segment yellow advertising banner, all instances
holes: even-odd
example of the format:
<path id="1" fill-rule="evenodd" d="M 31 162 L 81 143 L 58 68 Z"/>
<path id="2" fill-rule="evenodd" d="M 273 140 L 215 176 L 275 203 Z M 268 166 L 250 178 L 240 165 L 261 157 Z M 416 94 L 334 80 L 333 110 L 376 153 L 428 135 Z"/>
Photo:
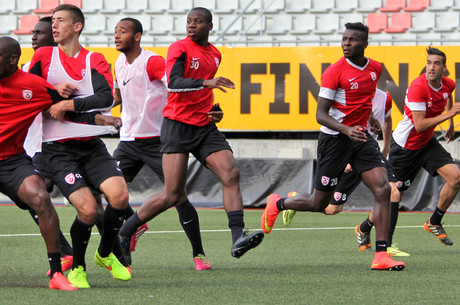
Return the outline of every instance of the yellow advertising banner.
<path id="1" fill-rule="evenodd" d="M 223 57 L 217 76 L 223 76 L 232 80 L 236 85 L 235 90 L 229 89 L 226 93 L 214 89 L 215 102 L 219 102 L 224 112 L 224 118 L 219 125 L 220 130 L 245 131 L 319 131 L 315 116 L 317 99 L 321 82 L 321 74 L 331 64 L 337 61 L 342 55 L 341 47 L 219 47 Z M 411 81 L 423 72 L 426 62 L 426 46 L 374 46 L 366 48 L 366 56 L 383 63 L 383 72 L 379 82 L 379 88 L 390 93 L 394 101 L 392 115 L 394 127 L 402 118 L 405 93 Z M 447 75 L 458 83 L 455 75 L 460 74 L 460 55 L 459 48 L 454 46 L 444 46 L 439 48 L 447 54 Z M 90 50 L 104 54 L 112 69 L 119 54 L 114 48 L 89 48 Z M 24 47 L 21 65 L 30 60 L 33 54 L 32 49 Z M 147 48 L 165 57 L 168 48 Z M 113 109 L 113 115 L 119 115 L 119 109 Z M 458 100 L 455 92 L 454 100 Z"/>

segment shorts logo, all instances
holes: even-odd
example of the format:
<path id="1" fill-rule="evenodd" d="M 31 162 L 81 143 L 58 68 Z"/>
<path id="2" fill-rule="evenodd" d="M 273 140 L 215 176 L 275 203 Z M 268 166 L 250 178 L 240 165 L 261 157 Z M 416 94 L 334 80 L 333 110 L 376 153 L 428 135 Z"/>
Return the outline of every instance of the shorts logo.
<path id="1" fill-rule="evenodd" d="M 342 193 L 338 192 L 336 192 L 335 191 L 334 196 L 335 201 L 340 201 L 342 196 Z"/>
<path id="2" fill-rule="evenodd" d="M 401 181 L 397 181 L 396 183 L 396 187 L 399 188 L 401 188 L 403 186 L 403 182 Z"/>
<path id="3" fill-rule="evenodd" d="M 325 186 L 327 186 L 329 184 L 330 180 L 330 178 L 326 176 L 322 176 L 321 181 L 321 183 Z"/>
<path id="4" fill-rule="evenodd" d="M 64 179 L 66 183 L 71 184 L 69 185 L 73 185 L 75 183 L 75 179 L 76 179 L 73 173 L 68 173 L 70 174 L 66 175 Z"/>
<path id="5" fill-rule="evenodd" d="M 33 94 L 32 95 L 32 90 L 23 90 L 22 95 L 24 99 L 29 100 L 32 98 Z"/>

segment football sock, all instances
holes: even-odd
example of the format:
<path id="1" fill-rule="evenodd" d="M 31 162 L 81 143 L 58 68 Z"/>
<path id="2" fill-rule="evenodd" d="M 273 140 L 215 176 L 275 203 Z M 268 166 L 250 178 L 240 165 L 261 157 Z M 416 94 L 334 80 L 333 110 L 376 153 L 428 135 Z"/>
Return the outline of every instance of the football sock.
<path id="1" fill-rule="evenodd" d="M 107 257 L 113 250 L 114 239 L 116 238 L 119 231 L 123 223 L 125 215 L 125 209 L 116 209 L 108 203 L 105 210 L 102 224 L 103 226 L 103 230 L 99 246 L 98 251 L 101 257 Z"/>
<path id="2" fill-rule="evenodd" d="M 32 217 L 34 221 L 38 226 L 39 224 L 38 215 L 36 213 L 33 209 L 29 208 L 28 211 Z"/>
<path id="3" fill-rule="evenodd" d="M 196 210 L 192 204 L 187 200 L 181 204 L 176 206 L 176 209 L 178 213 L 180 222 L 192 246 L 193 252 L 193 257 L 196 257 L 199 253 L 204 255 L 204 251 L 202 245 L 199 222 L 199 218 Z"/>
<path id="4" fill-rule="evenodd" d="M 375 250 L 376 252 L 383 251 L 387 251 L 387 241 L 383 240 L 384 241 L 376 241 L 376 250 Z"/>
<path id="5" fill-rule="evenodd" d="M 236 240 L 242 235 L 244 226 L 244 221 L 243 216 L 244 214 L 242 210 L 238 210 L 236 211 L 232 211 L 227 213 L 228 219 L 228 225 L 231 230 L 232 237 L 232 241 L 234 244 Z"/>
<path id="6" fill-rule="evenodd" d="M 435 210 L 430 218 L 430 223 L 433 225 L 440 225 L 441 223 L 441 221 L 445 213 L 445 211 L 440 210 L 437 206 Z"/>
<path id="7" fill-rule="evenodd" d="M 73 250 L 73 260 L 72 269 L 82 265 L 86 271 L 85 255 L 88 244 L 91 234 L 91 230 L 93 225 L 89 225 L 82 222 L 76 217 L 71 227 L 70 232 L 72 240 Z"/>
<path id="8" fill-rule="evenodd" d="M 399 202 L 391 202 L 390 205 L 390 221 L 389 228 L 388 241 L 388 245 L 391 246 L 393 242 L 392 243 L 394 233 L 398 218 L 399 210 Z"/>
<path id="9" fill-rule="evenodd" d="M 369 217 L 364 221 L 362 222 L 360 228 L 361 232 L 365 233 L 369 233 L 371 230 L 374 224 L 370 221 Z"/>
<path id="10" fill-rule="evenodd" d="M 284 203 L 284 202 L 286 199 L 287 198 L 283 198 L 279 199 L 276 203 L 276 205 L 279 211 L 281 211 L 285 210 Z"/>
<path id="11" fill-rule="evenodd" d="M 73 255 L 73 251 L 72 248 L 64 235 L 61 230 L 59 230 L 59 234 L 61 247 L 61 254 L 62 256 L 69 255 Z"/>
<path id="12" fill-rule="evenodd" d="M 133 208 L 129 205 L 125 212 L 125 219 L 127 219 L 133 215 L 134 213 L 134 212 Z"/>
<path id="13" fill-rule="evenodd" d="M 126 221 L 122 226 L 118 234 L 126 238 L 130 238 L 136 231 L 138 227 L 145 223 L 139 219 L 137 212 L 136 212 L 128 219 Z"/>
<path id="14" fill-rule="evenodd" d="M 62 273 L 61 263 L 61 259 L 60 261 L 61 254 L 58 252 L 51 252 L 53 253 L 48 253 L 48 259 L 50 266 L 51 273 L 50 274 L 50 278 L 52 278 L 55 272 L 60 272 Z"/>

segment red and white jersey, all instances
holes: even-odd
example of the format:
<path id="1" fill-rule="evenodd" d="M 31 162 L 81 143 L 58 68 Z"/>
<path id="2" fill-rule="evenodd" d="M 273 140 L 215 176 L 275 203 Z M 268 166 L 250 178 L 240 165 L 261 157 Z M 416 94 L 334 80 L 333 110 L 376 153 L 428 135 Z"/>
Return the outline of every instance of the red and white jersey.
<path id="1" fill-rule="evenodd" d="M 24 148 L 26 152 L 30 157 L 34 156 L 36 152 L 41 152 L 43 132 L 42 129 L 43 128 L 42 123 L 43 119 L 41 114 L 38 114 L 32 124 L 29 128 L 24 142 Z M 30 62 L 25 63 L 22 68 L 23 72 L 28 72 L 30 66 Z"/>
<path id="2" fill-rule="evenodd" d="M 28 129 L 38 114 L 42 111 L 48 108 L 54 103 L 63 99 L 52 86 L 43 79 L 35 75 L 30 74 L 18 69 L 12 76 L 0 79 L 0 160 L 9 158 L 16 155 L 24 153 L 23 145 Z"/>
<path id="3" fill-rule="evenodd" d="M 56 85 L 66 83 L 76 84 L 77 88 L 70 97 L 74 102 L 76 112 L 83 112 L 102 111 L 110 109 L 113 104 L 113 97 L 112 93 L 113 79 L 106 61 L 102 54 L 97 53 L 93 53 L 83 48 L 73 57 L 69 57 L 58 47 L 42 47 L 35 52 L 31 62 L 30 72 L 40 75 L 48 80 L 49 84 Z M 61 122 L 50 118 L 43 121 L 43 142 L 88 137 L 115 132 L 113 127 L 107 126 L 86 125 L 77 123 L 67 122 Z"/>
<path id="4" fill-rule="evenodd" d="M 393 133 L 393 137 L 396 143 L 402 147 L 412 150 L 424 148 L 433 136 L 435 127 L 429 129 L 422 132 L 417 132 L 414 125 L 412 114 L 413 111 L 422 111 L 426 112 L 425 118 L 431 118 L 441 115 L 445 109 L 448 100 L 455 88 L 455 82 L 452 80 L 443 76 L 441 82 L 440 88 L 433 88 L 429 83 L 426 77 L 426 74 L 422 74 L 413 81 L 409 87 L 406 94 L 403 120 L 397 126 Z"/>
<path id="5" fill-rule="evenodd" d="M 163 111 L 164 117 L 188 124 L 199 126 L 203 126 L 210 123 L 207 113 L 211 110 L 213 101 L 212 89 L 203 87 L 203 81 L 213 79 L 217 71 L 221 61 L 221 53 L 211 44 L 205 47 L 195 43 L 187 36 L 186 38 L 176 42 L 171 45 L 168 50 L 166 62 L 166 71 L 169 95 L 168 101 Z"/>
<path id="6" fill-rule="evenodd" d="M 121 116 L 123 124 L 120 130 L 120 141 L 133 141 L 137 138 L 144 138 L 160 136 L 160 131 L 163 118 L 162 111 L 167 102 L 168 94 L 166 82 L 165 67 L 165 60 L 156 53 L 142 49 L 141 54 L 134 60 L 132 64 L 127 63 L 125 54 L 121 53 L 115 64 L 115 72 L 116 80 L 115 87 L 119 89 L 122 97 L 122 109 Z"/>
<path id="7" fill-rule="evenodd" d="M 385 124 L 385 119 L 391 116 L 392 103 L 392 99 L 389 93 L 381 90 L 377 89 L 374 97 L 372 101 L 372 109 L 374 116 L 378 121 L 382 129 Z M 379 134 L 375 134 L 371 131 L 369 123 L 367 128 L 371 136 L 372 136 L 377 140 Z"/>
<path id="8" fill-rule="evenodd" d="M 343 124 L 349 126 L 367 126 L 372 106 L 372 100 L 374 96 L 382 69 L 381 64 L 376 61 L 369 59 L 364 67 L 357 66 L 343 56 L 342 58 L 326 69 L 322 76 L 322 81 L 319 96 L 333 101 L 329 113 L 334 119 Z M 339 133 L 325 126 L 321 126 L 320 130 L 325 133 L 334 135 Z"/>

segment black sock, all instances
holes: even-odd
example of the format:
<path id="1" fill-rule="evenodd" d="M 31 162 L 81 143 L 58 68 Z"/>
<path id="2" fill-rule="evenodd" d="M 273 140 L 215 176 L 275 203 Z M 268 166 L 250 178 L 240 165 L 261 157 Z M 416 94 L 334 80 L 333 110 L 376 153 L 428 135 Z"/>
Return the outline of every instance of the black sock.
<path id="1" fill-rule="evenodd" d="M 176 209 L 178 213 L 180 222 L 192 246 L 193 252 L 193 257 L 196 257 L 199 253 L 204 255 L 204 251 L 202 245 L 199 222 L 199 218 L 196 210 L 192 204 L 187 200 L 181 204 L 176 206 Z"/>
<path id="2" fill-rule="evenodd" d="M 145 223 L 139 219 L 137 212 L 136 212 L 128 219 L 126 221 L 122 226 L 119 232 L 119 235 L 124 237 L 125 238 L 131 238 L 131 237 L 136 231 L 138 227 Z"/>
<path id="3" fill-rule="evenodd" d="M 288 198 L 283 198 L 279 199 L 276 203 L 276 205 L 279 211 L 281 211 L 285 210 L 284 203 L 284 201 Z"/>
<path id="4" fill-rule="evenodd" d="M 108 203 L 105 210 L 102 224 L 103 226 L 103 230 L 98 250 L 100 257 L 107 257 L 113 251 L 113 247 L 114 241 L 117 236 L 120 229 L 123 224 L 125 212 L 125 209 L 116 209 L 112 207 L 110 203 Z"/>
<path id="5" fill-rule="evenodd" d="M 91 234 L 92 225 L 89 225 L 82 222 L 76 217 L 71 227 L 70 232 L 72 241 L 73 249 L 73 260 L 72 269 L 76 268 L 81 265 L 86 271 L 85 257 L 86 251 Z"/>
<path id="6" fill-rule="evenodd" d="M 238 210 L 236 211 L 232 211 L 227 213 L 228 219 L 229 220 L 228 225 L 231 230 L 232 237 L 232 241 L 234 244 L 236 240 L 240 237 L 243 232 L 244 225 L 244 214 L 242 210 Z"/>
<path id="7" fill-rule="evenodd" d="M 393 237 L 395 230 L 395 229 L 397 222 L 399 211 L 399 202 L 391 202 L 390 211 L 390 223 L 389 227 L 388 244 L 390 246 L 393 244 L 392 239 L 393 241 Z"/>
<path id="8" fill-rule="evenodd" d="M 383 240 L 384 241 L 376 241 L 376 252 L 385 251 L 386 253 L 387 249 L 387 241 Z"/>
<path id="9" fill-rule="evenodd" d="M 73 251 L 71 246 L 64 235 L 61 230 L 59 230 L 59 234 L 61 247 L 61 254 L 62 256 L 69 255 L 73 255 Z"/>
<path id="10" fill-rule="evenodd" d="M 430 224 L 433 225 L 441 225 L 441 221 L 445 213 L 445 211 L 440 210 L 437 206 L 436 209 L 430 218 Z"/>
<path id="11" fill-rule="evenodd" d="M 361 232 L 366 233 L 370 233 L 371 230 L 374 224 L 370 221 L 369 216 L 366 220 L 361 223 L 360 228 Z"/>
<path id="12" fill-rule="evenodd" d="M 38 226 L 39 224 L 38 215 L 36 213 L 33 209 L 29 208 L 28 210 L 34 221 Z"/>
<path id="13" fill-rule="evenodd" d="M 134 213 L 134 212 L 133 208 L 129 205 L 125 212 L 125 219 L 127 219 L 133 215 Z"/>
<path id="14" fill-rule="evenodd" d="M 60 272 L 62 273 L 61 263 L 61 259 L 60 261 L 61 254 L 58 252 L 51 252 L 53 253 L 48 253 L 48 259 L 50 266 L 51 273 L 50 274 L 50 278 L 52 278 L 55 272 Z"/>

